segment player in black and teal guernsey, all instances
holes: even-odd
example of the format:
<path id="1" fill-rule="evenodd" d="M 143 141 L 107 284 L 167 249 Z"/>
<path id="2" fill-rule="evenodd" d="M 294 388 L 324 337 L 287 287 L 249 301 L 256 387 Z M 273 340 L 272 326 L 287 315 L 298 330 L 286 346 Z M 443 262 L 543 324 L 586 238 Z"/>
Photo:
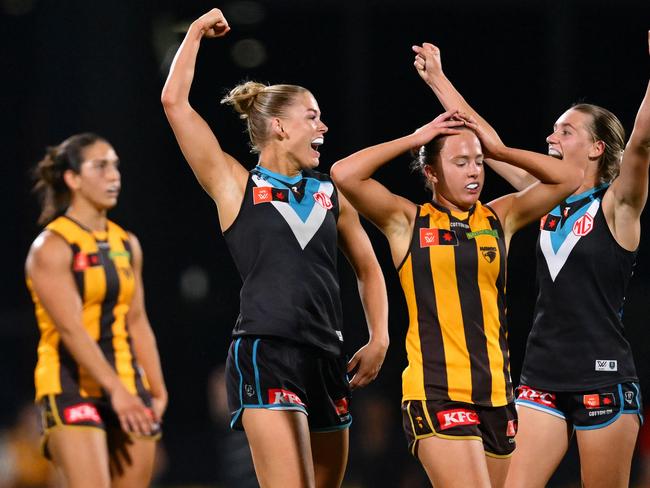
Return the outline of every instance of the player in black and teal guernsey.
<path id="1" fill-rule="evenodd" d="M 622 315 L 625 293 L 631 276 L 640 239 L 640 217 L 647 199 L 650 152 L 650 84 L 637 115 L 632 133 L 626 146 L 624 130 L 619 120 L 610 112 L 596 105 L 578 104 L 566 111 L 555 123 L 552 134 L 547 137 L 549 154 L 566 162 L 585 166 L 585 179 L 577 191 L 541 219 L 537 255 L 537 278 L 539 289 L 532 330 L 529 336 L 517 399 L 519 422 L 517 445 L 506 483 L 508 487 L 544 487 L 566 453 L 572 434 L 577 433 L 583 486 L 627 487 L 636 438 L 642 421 L 642 401 L 630 345 L 625 336 Z M 446 78 L 440 68 L 431 86 L 445 107 L 457 107 L 475 113 Z M 527 188 L 536 181 L 528 174 L 496 160 L 487 163 L 519 190 Z"/>
<path id="2" fill-rule="evenodd" d="M 350 389 L 366 385 L 376 377 L 388 347 L 386 291 L 383 276 L 369 240 L 353 207 L 339 194 L 327 175 L 315 171 L 327 128 L 322 121 L 319 106 L 310 91 L 295 85 L 266 85 L 250 82 L 235 87 L 225 99 L 246 121 L 253 150 L 259 154 L 258 165 L 250 172 L 223 150 L 208 125 L 189 104 L 188 98 L 201 38 L 222 36 L 229 32 L 228 22 L 216 8 L 194 21 L 175 58 L 162 97 L 165 112 L 185 156 L 201 185 L 217 204 L 221 230 L 242 278 L 240 310 L 226 364 L 227 388 L 233 428 L 246 430 L 260 486 L 302 486 L 333 487 L 341 484 L 347 462 Z M 341 307 L 337 270 L 337 247 L 341 248 L 356 273 L 370 333 L 370 341 L 347 364 L 344 352 Z M 347 371 L 357 370 L 348 383 Z"/>

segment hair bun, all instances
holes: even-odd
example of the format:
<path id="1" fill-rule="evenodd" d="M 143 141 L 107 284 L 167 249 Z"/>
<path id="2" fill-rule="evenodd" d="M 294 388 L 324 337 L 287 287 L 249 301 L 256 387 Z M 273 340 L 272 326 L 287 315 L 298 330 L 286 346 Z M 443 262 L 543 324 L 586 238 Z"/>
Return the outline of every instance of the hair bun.
<path id="1" fill-rule="evenodd" d="M 258 95 L 268 87 L 260 82 L 247 81 L 234 87 L 221 101 L 222 104 L 231 105 L 237 113 L 239 113 L 241 118 L 244 119 L 248 118 Z"/>

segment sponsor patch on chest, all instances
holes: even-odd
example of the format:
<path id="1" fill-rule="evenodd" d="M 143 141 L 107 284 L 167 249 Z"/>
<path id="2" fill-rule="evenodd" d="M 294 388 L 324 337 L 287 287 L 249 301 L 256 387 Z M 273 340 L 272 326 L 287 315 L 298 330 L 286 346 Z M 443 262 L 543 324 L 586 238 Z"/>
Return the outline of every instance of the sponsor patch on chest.
<path id="1" fill-rule="evenodd" d="M 101 265 L 100 257 L 98 253 L 91 253 L 77 252 L 73 257 L 73 270 L 78 272 L 86 269 L 90 267 L 97 266 Z"/>
<path id="2" fill-rule="evenodd" d="M 419 231 L 420 248 L 443 245 L 447 245 L 458 246 L 458 238 L 455 231 L 446 229 L 428 228 L 421 228 Z"/>
<path id="3" fill-rule="evenodd" d="M 594 221 L 591 215 L 586 214 L 581 217 L 574 223 L 572 231 L 574 235 L 581 237 L 586 235 L 590 233 L 594 225 Z"/>
<path id="4" fill-rule="evenodd" d="M 253 187 L 253 202 L 255 206 L 262 203 L 266 203 L 274 201 L 285 202 L 289 201 L 289 189 L 280 189 L 272 187 Z"/>

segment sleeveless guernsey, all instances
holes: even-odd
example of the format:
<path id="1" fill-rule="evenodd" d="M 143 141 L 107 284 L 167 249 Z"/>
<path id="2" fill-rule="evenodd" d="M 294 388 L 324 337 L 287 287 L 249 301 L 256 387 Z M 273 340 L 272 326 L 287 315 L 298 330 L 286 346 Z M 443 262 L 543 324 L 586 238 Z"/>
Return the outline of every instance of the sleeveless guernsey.
<path id="1" fill-rule="evenodd" d="M 532 387 L 554 391 L 578 391 L 637 380 L 630 346 L 625 336 L 621 318 L 625 292 L 632 274 L 636 253 L 625 250 L 614 239 L 609 229 L 601 207 L 602 198 L 609 185 L 603 185 L 570 197 L 542 219 L 537 247 L 537 278 L 539 290 L 532 330 L 529 336 L 520 382 Z"/>
<path id="2" fill-rule="evenodd" d="M 479 202 L 467 212 L 453 212 L 435 203 L 419 206 L 409 251 L 398 270 L 409 313 L 409 325 L 406 340 L 408 365 L 403 374 L 403 400 L 449 400 L 487 406 L 503 406 L 514 400 L 510 378 L 505 303 L 505 281 L 506 251 L 501 225 L 492 210 Z"/>
<path id="3" fill-rule="evenodd" d="M 66 216 L 61 216 L 50 223 L 46 229 L 59 235 L 69 244 L 73 254 L 71 268 L 78 292 L 83 302 L 82 323 L 84 328 L 95 341 L 126 387 L 133 394 L 145 392 L 149 387 L 137 364 L 132 348 L 126 318 L 133 295 L 135 282 L 131 262 L 129 238 L 127 232 L 109 220 L 106 232 L 93 232 Z M 48 394 L 75 393 L 85 397 L 100 397 L 105 393 L 88 372 L 78 365 L 64 345 L 54 324 L 34 292 L 29 278 L 27 282 L 35 305 L 35 311 L 40 333 L 38 349 L 38 359 L 35 372 L 36 400 Z"/>
<path id="4" fill-rule="evenodd" d="M 294 178 L 272 172 L 258 165 L 250 173 L 240 211 L 234 222 L 223 234 L 243 282 L 240 294 L 240 313 L 233 331 L 233 336 L 271 336 L 280 337 L 316 347 L 334 355 L 341 354 L 342 334 L 342 314 L 337 269 L 337 224 L 339 206 L 336 189 L 327 175 L 305 170 Z"/>

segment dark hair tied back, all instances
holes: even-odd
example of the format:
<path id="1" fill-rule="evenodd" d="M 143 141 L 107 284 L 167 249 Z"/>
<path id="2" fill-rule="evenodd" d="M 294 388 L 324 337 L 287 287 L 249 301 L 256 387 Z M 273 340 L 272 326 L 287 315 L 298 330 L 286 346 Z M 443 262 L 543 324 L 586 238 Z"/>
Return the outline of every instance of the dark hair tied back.
<path id="1" fill-rule="evenodd" d="M 45 224 L 64 213 L 70 203 L 70 191 L 64 179 L 64 174 L 68 169 L 79 174 L 83 156 L 83 150 L 96 142 L 105 139 L 93 133 L 83 133 L 72 136 L 56 146 L 47 148 L 45 156 L 35 167 L 33 173 L 35 184 L 33 190 L 38 196 L 41 203 L 41 213 L 38 220 L 38 224 Z"/>

